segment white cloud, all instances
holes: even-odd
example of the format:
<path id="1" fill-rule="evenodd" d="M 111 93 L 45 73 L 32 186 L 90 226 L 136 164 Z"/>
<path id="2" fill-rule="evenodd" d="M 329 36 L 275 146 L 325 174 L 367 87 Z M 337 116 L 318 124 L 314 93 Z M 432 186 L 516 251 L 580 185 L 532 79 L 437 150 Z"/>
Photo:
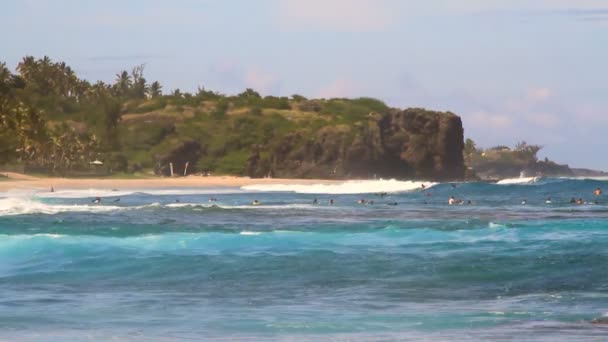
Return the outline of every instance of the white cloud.
<path id="1" fill-rule="evenodd" d="M 354 97 L 359 92 L 359 88 L 357 84 L 349 80 L 343 79 L 338 79 L 323 87 L 319 91 L 317 96 L 321 98 L 335 98 Z"/>
<path id="2" fill-rule="evenodd" d="M 476 112 L 468 116 L 467 124 L 478 127 L 483 127 L 487 129 L 505 129 L 511 127 L 512 123 L 512 120 L 509 116 L 500 114 L 493 114 L 481 111 Z"/>
<path id="3" fill-rule="evenodd" d="M 345 32 L 355 32 L 382 31 L 391 25 L 394 17 L 385 0 L 283 0 L 279 2 L 280 9 L 279 13 L 281 26 L 290 29 L 327 29 Z"/>
<path id="4" fill-rule="evenodd" d="M 553 93 L 552 92 L 549 88 L 544 87 L 541 87 L 537 88 L 533 88 L 529 90 L 527 95 L 529 100 L 537 102 L 541 102 L 545 101 L 551 97 L 552 97 Z"/>
<path id="5" fill-rule="evenodd" d="M 253 68 L 248 70 L 245 74 L 244 79 L 245 84 L 248 88 L 252 88 L 257 91 L 263 94 L 263 95 L 274 94 L 276 95 L 279 89 L 280 83 L 279 79 L 275 75 L 261 70 L 257 68 Z"/>
<path id="6" fill-rule="evenodd" d="M 554 128 L 560 124 L 560 119 L 556 115 L 547 113 L 533 113 L 535 114 L 530 114 L 526 116 L 526 120 L 530 123 L 544 128 Z"/>

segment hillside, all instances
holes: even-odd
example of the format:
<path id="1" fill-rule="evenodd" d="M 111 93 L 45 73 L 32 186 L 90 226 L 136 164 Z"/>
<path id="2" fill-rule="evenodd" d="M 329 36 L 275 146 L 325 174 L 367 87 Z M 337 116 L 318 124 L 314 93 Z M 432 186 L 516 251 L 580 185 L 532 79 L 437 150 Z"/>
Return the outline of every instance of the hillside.
<path id="1" fill-rule="evenodd" d="M 114 84 L 94 83 L 79 79 L 65 63 L 56 63 L 47 58 L 37 60 L 26 56 L 13 75 L 4 65 L 0 65 L 0 143 L 4 150 L 0 159 L 0 165 L 20 167 L 29 172 L 65 175 L 123 173 L 152 173 L 163 175 L 177 174 L 207 173 L 236 175 L 335 179 L 384 177 L 442 179 L 459 179 L 464 177 L 462 121 L 457 115 L 414 108 L 402 110 L 389 107 L 381 101 L 370 98 L 344 99 L 308 99 L 298 95 L 287 97 L 262 96 L 251 88 L 232 97 L 200 88 L 194 95 L 176 90 L 162 94 L 162 87 L 157 81 L 149 84 L 143 76 L 143 66 L 119 73 Z M 94 160 L 102 161 L 103 166 L 90 164 Z"/>

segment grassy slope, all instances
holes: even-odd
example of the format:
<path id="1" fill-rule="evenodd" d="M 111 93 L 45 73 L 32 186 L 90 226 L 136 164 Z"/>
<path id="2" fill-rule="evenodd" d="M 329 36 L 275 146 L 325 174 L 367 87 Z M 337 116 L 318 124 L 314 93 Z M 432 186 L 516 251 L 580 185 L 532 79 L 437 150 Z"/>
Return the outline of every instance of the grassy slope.
<path id="1" fill-rule="evenodd" d="M 296 101 L 283 98 L 280 103 L 274 98 L 259 99 L 223 98 L 212 100 L 198 100 L 165 96 L 160 99 L 127 103 L 119 128 L 122 149 L 117 152 L 126 157 L 131 166 L 138 165 L 145 171 L 154 168 L 154 155 L 163 153 L 186 141 L 196 141 L 206 148 L 208 154 L 199 161 L 198 168 L 222 173 L 241 174 L 252 145 L 270 146 L 283 136 L 296 131 L 304 135 L 313 135 L 320 129 L 328 126 L 351 125 L 359 121 L 366 120 L 370 112 L 386 112 L 390 109 L 383 102 L 366 98 L 357 99 L 305 100 Z"/>

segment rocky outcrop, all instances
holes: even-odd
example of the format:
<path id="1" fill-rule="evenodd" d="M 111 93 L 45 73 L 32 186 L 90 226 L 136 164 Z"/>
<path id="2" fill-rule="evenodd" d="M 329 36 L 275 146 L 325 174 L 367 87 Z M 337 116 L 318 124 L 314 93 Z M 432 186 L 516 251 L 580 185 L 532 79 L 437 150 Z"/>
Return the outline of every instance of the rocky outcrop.
<path id="1" fill-rule="evenodd" d="M 295 177 L 344 179 L 349 178 L 365 178 L 432 179 L 436 180 L 463 179 L 465 170 L 463 156 L 463 130 L 461 118 L 451 113 L 434 112 L 421 109 L 409 109 L 405 110 L 394 110 L 388 113 L 370 113 L 366 120 L 350 124 L 327 126 L 320 129 L 316 133 L 294 131 L 268 146 L 257 146 L 251 150 L 246 169 L 249 176 L 256 177 L 269 176 L 291 178 Z M 267 151 L 267 158 L 261 157 L 261 151 Z"/>

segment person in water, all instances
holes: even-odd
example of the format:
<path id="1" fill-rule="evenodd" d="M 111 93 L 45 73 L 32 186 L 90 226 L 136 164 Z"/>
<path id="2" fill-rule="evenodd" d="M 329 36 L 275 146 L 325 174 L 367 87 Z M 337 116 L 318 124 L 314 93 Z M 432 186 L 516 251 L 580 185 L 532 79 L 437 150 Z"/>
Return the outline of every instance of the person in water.
<path id="1" fill-rule="evenodd" d="M 600 188 L 596 188 L 594 191 L 594 195 L 597 196 L 603 195 L 602 194 L 602 190 Z"/>
<path id="2" fill-rule="evenodd" d="M 252 205 L 257 206 L 255 205 L 260 205 L 261 204 L 258 200 L 254 200 L 252 203 Z"/>
<path id="3" fill-rule="evenodd" d="M 366 203 L 365 199 L 361 199 L 356 203 L 363 205 Z"/>
<path id="4" fill-rule="evenodd" d="M 580 199 L 576 200 L 576 204 L 579 205 L 585 204 L 584 200 L 582 198 L 578 198 Z"/>
<path id="5" fill-rule="evenodd" d="M 101 198 L 99 197 L 97 197 L 91 202 L 95 203 L 99 203 L 101 202 Z"/>
<path id="6" fill-rule="evenodd" d="M 576 204 L 577 201 L 573 196 L 570 201 L 570 204 Z"/>
<path id="7" fill-rule="evenodd" d="M 527 203 L 527 199 L 526 201 L 525 199 L 521 201 L 522 206 L 523 205 L 526 205 Z"/>
<path id="8" fill-rule="evenodd" d="M 451 205 L 455 205 L 457 202 L 454 196 L 451 196 L 448 200 L 448 204 Z"/>
<path id="9" fill-rule="evenodd" d="M 548 197 L 545 202 L 547 204 L 552 204 L 552 200 L 551 197 Z"/>
<path id="10" fill-rule="evenodd" d="M 329 200 L 329 205 L 334 205 L 334 200 L 332 199 Z"/>
<path id="11" fill-rule="evenodd" d="M 314 198 L 313 203 L 313 205 L 317 205 L 318 203 L 318 199 L 316 198 Z"/>

